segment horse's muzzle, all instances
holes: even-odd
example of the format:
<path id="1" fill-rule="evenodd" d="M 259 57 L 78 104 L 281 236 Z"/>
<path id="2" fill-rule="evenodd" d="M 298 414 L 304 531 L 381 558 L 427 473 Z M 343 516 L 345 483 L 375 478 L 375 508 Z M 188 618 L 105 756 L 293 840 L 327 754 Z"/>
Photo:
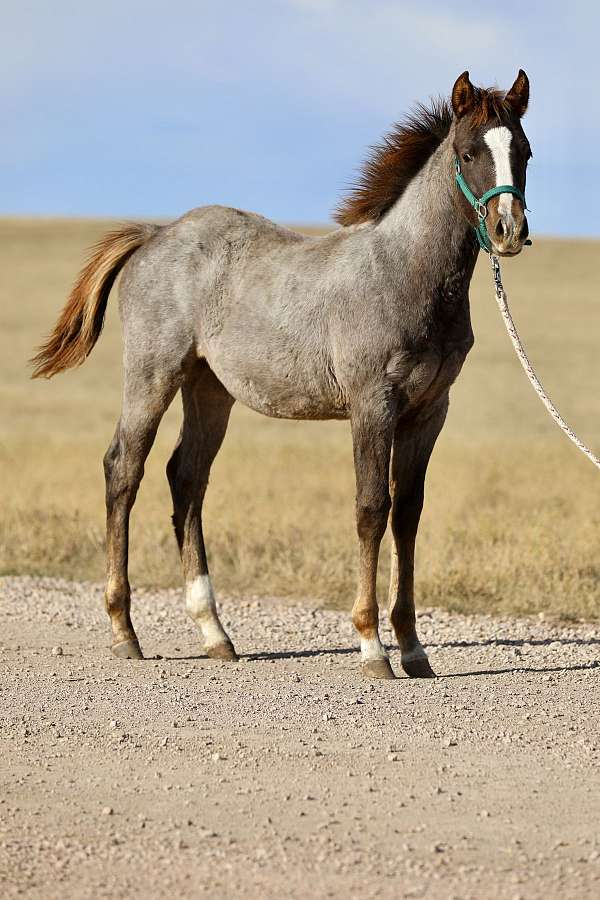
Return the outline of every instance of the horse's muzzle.
<path id="1" fill-rule="evenodd" d="M 495 203 L 490 205 L 486 222 L 488 233 L 494 252 L 501 256 L 512 256 L 521 252 L 529 233 L 527 220 L 521 201 L 514 198 L 507 209 L 499 202 L 500 198 Z"/>

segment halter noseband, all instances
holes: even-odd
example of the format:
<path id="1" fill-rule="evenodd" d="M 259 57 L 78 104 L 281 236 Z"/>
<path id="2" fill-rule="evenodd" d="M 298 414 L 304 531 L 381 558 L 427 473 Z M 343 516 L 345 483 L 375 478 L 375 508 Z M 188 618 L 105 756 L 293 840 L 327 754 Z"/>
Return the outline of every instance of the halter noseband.
<path id="1" fill-rule="evenodd" d="M 502 185 L 494 187 L 484 193 L 481 197 L 477 198 L 468 185 L 462 173 L 459 158 L 455 157 L 455 175 L 456 183 L 470 205 L 477 213 L 479 220 L 477 227 L 473 225 L 480 248 L 491 254 L 492 247 L 485 223 L 488 211 L 487 206 L 490 199 L 500 194 L 509 193 L 520 199 L 525 210 L 527 208 L 524 194 L 515 185 Z M 531 240 L 526 240 L 525 245 L 531 245 Z"/>

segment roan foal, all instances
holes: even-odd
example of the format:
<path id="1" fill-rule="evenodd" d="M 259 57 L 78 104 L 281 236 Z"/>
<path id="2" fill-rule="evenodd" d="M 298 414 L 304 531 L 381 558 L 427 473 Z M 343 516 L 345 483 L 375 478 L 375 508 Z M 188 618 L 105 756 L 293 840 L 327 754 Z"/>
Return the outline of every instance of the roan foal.
<path id="1" fill-rule="evenodd" d="M 80 275 L 53 332 L 34 358 L 34 377 L 48 377 L 84 362 L 99 336 L 110 291 L 121 269 L 120 305 L 124 344 L 124 385 L 121 418 L 105 458 L 108 566 L 106 604 L 112 627 L 112 649 L 115 656 L 136 659 L 142 656 L 130 615 L 130 589 L 127 569 L 129 516 L 161 417 L 180 389 L 183 402 L 183 426 L 167 470 L 173 501 L 175 531 L 183 562 L 187 610 L 200 627 L 209 657 L 236 660 L 235 648 L 220 622 L 208 570 L 200 515 L 211 465 L 223 441 L 232 405 L 236 400 L 265 415 L 295 419 L 350 419 L 356 477 L 356 513 L 359 544 L 359 585 L 351 617 L 360 636 L 363 673 L 376 678 L 395 677 L 379 637 L 376 577 L 379 549 L 390 511 L 394 545 L 389 607 L 405 673 L 418 678 L 434 675 L 416 632 L 413 590 L 413 557 L 429 456 L 446 417 L 449 391 L 473 342 L 467 293 L 479 249 L 474 230 L 478 216 L 456 184 L 457 167 L 476 198 L 498 185 L 513 185 L 519 193 L 499 193 L 487 202 L 486 228 L 495 254 L 514 255 L 520 251 L 528 234 L 522 199 L 530 148 L 520 122 L 529 101 L 528 78 L 522 70 L 508 93 L 473 87 L 466 71 L 455 82 L 450 103 L 438 99 L 394 128 L 368 160 L 359 183 L 336 212 L 339 229 L 320 237 L 307 237 L 281 227 L 256 214 L 219 206 L 201 207 L 166 226 L 131 224 L 104 236 Z"/>

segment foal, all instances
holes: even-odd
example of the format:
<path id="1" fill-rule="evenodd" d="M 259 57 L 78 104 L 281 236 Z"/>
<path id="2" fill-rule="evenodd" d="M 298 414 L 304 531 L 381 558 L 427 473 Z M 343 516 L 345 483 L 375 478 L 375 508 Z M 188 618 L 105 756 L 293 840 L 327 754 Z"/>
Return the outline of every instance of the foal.
<path id="1" fill-rule="evenodd" d="M 476 198 L 495 186 L 512 185 L 518 193 L 498 193 L 485 206 L 487 231 L 494 252 L 506 256 L 520 252 L 528 233 L 522 198 L 530 149 L 520 122 L 528 104 L 529 83 L 522 70 L 508 93 L 473 87 L 466 71 L 455 81 L 450 104 L 440 99 L 395 127 L 365 165 L 360 182 L 336 212 L 339 229 L 322 237 L 304 237 L 252 213 L 216 206 L 197 208 L 168 226 L 130 224 L 106 235 L 81 273 L 53 332 L 35 358 L 34 377 L 53 375 L 86 360 L 100 334 L 109 293 L 121 269 L 120 305 L 124 345 L 124 378 L 122 414 L 105 459 L 107 522 L 107 565 L 106 606 L 112 626 L 112 651 L 118 657 L 136 659 L 143 657 L 130 616 L 130 589 L 127 570 L 129 517 L 160 420 L 179 389 L 183 400 L 183 426 L 167 470 L 174 506 L 173 519 L 185 577 L 187 610 L 200 628 L 208 656 L 235 661 L 235 649 L 219 619 L 207 564 L 201 517 L 210 468 L 221 445 L 235 399 L 264 415 L 296 419 L 350 419 L 356 477 L 356 514 L 359 545 L 359 584 L 351 618 L 360 636 L 362 671 L 371 678 L 395 677 L 379 637 L 376 577 L 379 549 L 390 511 L 394 542 L 389 607 L 405 673 L 416 678 L 434 675 L 416 632 L 413 587 L 414 549 L 429 456 L 446 417 L 449 391 L 473 342 L 467 293 L 479 249 L 474 232 L 479 217 L 456 184 L 457 167 Z"/>

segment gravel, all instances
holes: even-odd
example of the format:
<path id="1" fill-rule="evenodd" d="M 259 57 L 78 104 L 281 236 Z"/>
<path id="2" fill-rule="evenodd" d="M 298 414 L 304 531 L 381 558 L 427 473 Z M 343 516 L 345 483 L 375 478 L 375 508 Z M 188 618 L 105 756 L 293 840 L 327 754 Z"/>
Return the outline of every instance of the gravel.
<path id="1" fill-rule="evenodd" d="M 0 606 L 4 624 L 0 644 L 0 893 L 3 898 L 242 898 L 460 898 L 464 900 L 600 897 L 600 627 L 596 624 L 558 625 L 541 617 L 516 619 L 455 615 L 443 610 L 425 610 L 419 617 L 420 634 L 439 677 L 433 681 L 368 682 L 360 676 L 355 638 L 347 614 L 265 598 L 222 601 L 223 616 L 242 659 L 234 665 L 205 659 L 177 591 L 135 591 L 132 611 L 146 660 L 137 663 L 110 657 L 101 586 L 48 579 L 7 577 L 0 582 Z M 392 647 L 392 663 L 399 674 L 399 653 Z"/>

